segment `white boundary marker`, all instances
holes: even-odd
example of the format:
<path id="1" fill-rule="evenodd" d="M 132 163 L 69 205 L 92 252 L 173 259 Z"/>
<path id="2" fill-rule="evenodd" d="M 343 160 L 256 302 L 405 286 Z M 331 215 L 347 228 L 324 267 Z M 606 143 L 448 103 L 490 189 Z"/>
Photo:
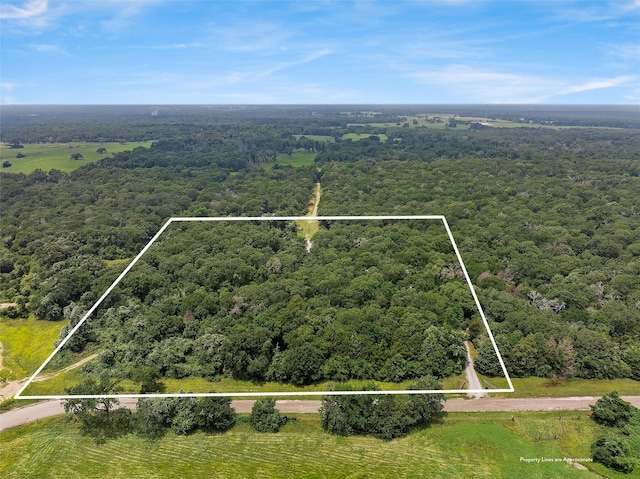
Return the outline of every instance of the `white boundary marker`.
<path id="1" fill-rule="evenodd" d="M 514 388 L 480 303 L 446 219 L 443 215 L 415 215 L 413 216 L 327 216 L 277 217 L 273 216 L 253 217 L 173 217 L 168 220 L 145 246 L 75 326 L 59 344 L 51 354 L 15 395 L 15 399 L 59 399 L 118 398 L 186 397 L 253 397 L 276 396 L 317 396 L 340 395 L 409 394 L 465 394 L 488 393 L 505 393 L 514 392 Z M 380 391 L 336 391 L 284 392 L 248 392 L 226 393 L 190 393 L 156 394 L 122 394 L 100 395 L 36 395 L 32 396 L 22 395 L 23 392 L 98 307 L 151 246 L 173 222 L 189 222 L 262 221 L 304 221 L 306 220 L 328 221 L 349 220 L 438 220 L 442 221 L 461 267 L 466 281 L 482 319 L 484 325 L 508 384 L 509 389 L 493 389 L 465 390 L 461 389 L 439 390 L 402 390 Z"/>

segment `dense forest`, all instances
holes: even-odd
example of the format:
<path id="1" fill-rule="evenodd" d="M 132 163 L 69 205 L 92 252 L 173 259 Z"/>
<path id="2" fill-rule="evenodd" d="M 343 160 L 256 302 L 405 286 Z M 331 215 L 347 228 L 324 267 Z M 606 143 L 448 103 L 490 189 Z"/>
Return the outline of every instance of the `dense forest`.
<path id="1" fill-rule="evenodd" d="M 170 216 L 304 216 L 316 182 L 323 186 L 319 215 L 446 215 L 510 375 L 524 376 L 640 379 L 640 139 L 637 108 L 526 110 L 464 107 L 453 114 L 532 120 L 519 128 L 462 129 L 455 121 L 442 128 L 430 128 L 409 119 L 444 111 L 440 108 L 390 107 L 168 108 L 153 118 L 134 108 L 33 112 L 3 111 L 2 141 L 13 144 L 54 141 L 155 140 L 151 147 L 126 151 L 68 173 L 37 170 L 29 174 L 1 173 L 0 301 L 14 304 L 4 314 L 76 323 Z M 154 377 L 227 376 L 258 381 L 273 380 L 301 385 L 321 380 L 374 379 L 398 381 L 432 375 L 442 378 L 460 373 L 467 362 L 463 340 L 472 339 L 479 351 L 475 369 L 491 377 L 502 373 L 443 229 L 432 223 L 363 222 L 322 222 L 309 253 L 292 222 L 174 224 L 148 253 L 67 346 L 77 352 L 100 343 L 100 357 L 86 371 L 96 375 L 108 370 L 126 379 L 145 369 Z M 316 156 L 313 165 L 287 167 L 287 159 L 300 152 Z M 547 124 L 573 126 L 552 129 Z"/>

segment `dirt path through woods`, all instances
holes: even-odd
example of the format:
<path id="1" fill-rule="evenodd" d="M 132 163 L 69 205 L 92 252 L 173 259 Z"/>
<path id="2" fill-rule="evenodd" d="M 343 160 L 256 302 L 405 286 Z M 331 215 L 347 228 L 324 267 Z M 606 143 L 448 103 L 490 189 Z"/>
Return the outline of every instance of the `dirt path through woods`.
<path id="1" fill-rule="evenodd" d="M 484 389 L 478 376 L 475 370 L 474 366 L 474 362 L 471 353 L 471 349 L 468 341 L 465 341 L 465 347 L 467 351 L 467 366 L 465 371 L 469 390 L 479 390 Z M 474 397 L 479 398 L 486 396 L 486 393 L 471 393 L 470 396 Z"/>
<path id="2" fill-rule="evenodd" d="M 7 400 L 13 398 L 26 382 L 29 378 L 22 378 L 24 379 L 9 381 L 0 388 L 0 401 Z M 96 353 L 80 360 L 75 363 L 60 370 L 51 373 L 40 375 L 34 379 L 34 382 L 38 382 L 50 379 L 83 365 L 95 358 L 99 354 Z M 1 351 L 1 345 L 0 347 L 0 353 Z"/>

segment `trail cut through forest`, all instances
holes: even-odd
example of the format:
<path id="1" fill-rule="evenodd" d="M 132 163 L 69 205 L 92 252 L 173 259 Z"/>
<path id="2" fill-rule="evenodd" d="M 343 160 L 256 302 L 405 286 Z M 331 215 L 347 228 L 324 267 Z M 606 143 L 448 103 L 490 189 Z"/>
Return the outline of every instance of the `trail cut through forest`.
<path id="1" fill-rule="evenodd" d="M 319 222 L 316 218 L 312 220 L 302 220 L 298 221 L 299 234 L 305 238 L 306 249 L 310 253 L 313 243 L 311 240 L 319 228 Z M 309 204 L 307 216 L 308 217 L 314 218 L 318 216 L 318 209 L 322 191 L 320 181 L 315 184 L 314 194 Z"/>

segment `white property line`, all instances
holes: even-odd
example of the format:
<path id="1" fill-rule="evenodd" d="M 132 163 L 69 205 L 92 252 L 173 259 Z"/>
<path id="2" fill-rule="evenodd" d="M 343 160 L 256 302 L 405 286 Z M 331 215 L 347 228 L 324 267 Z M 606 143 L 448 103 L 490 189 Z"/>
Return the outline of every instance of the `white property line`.
<path id="1" fill-rule="evenodd" d="M 498 392 L 514 392 L 514 388 L 480 303 L 446 219 L 443 215 L 414 215 L 412 216 L 310 216 L 278 217 L 274 216 L 252 217 L 177 217 L 171 218 L 167 221 L 96 302 L 58 345 L 51 354 L 15 395 L 15 399 L 72 399 L 105 398 L 140 398 L 163 397 L 248 397 L 271 396 L 308 396 L 395 394 L 432 394 L 436 393 L 461 394 L 468 394 Z M 22 395 L 23 391 L 30 385 L 51 360 L 98 307 L 144 254 L 169 226 L 173 222 L 196 222 L 208 221 L 213 222 L 236 221 L 305 221 L 311 218 L 318 221 L 349 220 L 441 220 L 446 230 L 484 325 L 509 386 L 509 389 L 496 389 L 464 390 L 460 389 L 446 390 L 409 390 L 373 391 L 274 392 L 214 393 L 139 394 L 85 395 L 64 395 L 30 396 Z"/>

